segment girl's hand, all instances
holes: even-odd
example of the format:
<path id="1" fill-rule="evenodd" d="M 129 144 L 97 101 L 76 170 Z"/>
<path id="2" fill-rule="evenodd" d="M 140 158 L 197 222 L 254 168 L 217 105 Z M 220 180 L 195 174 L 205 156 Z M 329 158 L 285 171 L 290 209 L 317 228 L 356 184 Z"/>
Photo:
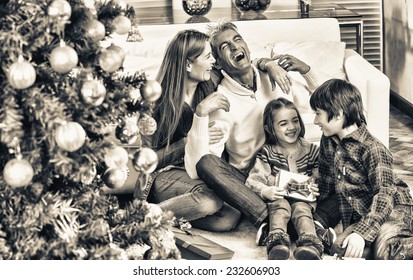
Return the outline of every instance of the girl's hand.
<path id="1" fill-rule="evenodd" d="M 261 190 L 261 195 L 262 197 L 267 199 L 271 201 L 273 201 L 277 199 L 283 198 L 283 192 L 279 190 L 278 190 L 274 187 L 266 187 Z"/>
<path id="2" fill-rule="evenodd" d="M 310 185 L 309 184 L 310 189 L 313 194 L 314 197 L 318 197 L 320 195 L 319 190 L 318 184 L 316 182 L 314 178 L 311 178 Z"/>
<path id="3" fill-rule="evenodd" d="M 344 257 L 358 258 L 362 258 L 363 252 L 365 245 L 365 241 L 363 237 L 357 233 L 353 232 L 345 238 L 344 242 L 343 240 L 342 248 L 346 248 L 345 252 Z"/>
<path id="4" fill-rule="evenodd" d="M 214 127 L 215 121 L 211 121 L 209 124 L 209 144 L 215 144 L 219 142 L 219 141 L 223 139 L 224 135 L 224 134 L 221 128 Z"/>

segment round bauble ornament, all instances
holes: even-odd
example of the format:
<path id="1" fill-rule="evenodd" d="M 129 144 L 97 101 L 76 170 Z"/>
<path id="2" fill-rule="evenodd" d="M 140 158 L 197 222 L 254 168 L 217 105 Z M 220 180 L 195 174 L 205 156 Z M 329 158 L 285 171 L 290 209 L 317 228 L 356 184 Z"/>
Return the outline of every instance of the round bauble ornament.
<path id="1" fill-rule="evenodd" d="M 149 148 L 145 147 L 144 147 L 137 151 L 134 155 L 132 161 L 133 166 L 136 171 L 141 172 L 147 173 L 151 173 L 156 169 L 158 162 L 158 157 L 155 151 Z"/>
<path id="2" fill-rule="evenodd" d="M 87 32 L 86 30 L 86 35 L 93 40 L 93 41 L 98 42 L 104 39 L 106 34 L 106 30 L 104 24 L 98 20 L 96 19 L 92 19 L 88 25 Z"/>
<path id="3" fill-rule="evenodd" d="M 138 126 L 141 134 L 144 135 L 153 135 L 157 128 L 157 124 L 155 119 L 152 117 L 145 114 L 139 119 L 138 124 Z"/>
<path id="4" fill-rule="evenodd" d="M 102 179 L 105 184 L 108 188 L 114 189 L 122 187 L 126 181 L 129 175 L 129 171 L 128 167 L 125 165 L 123 166 L 110 168 L 103 173 Z"/>
<path id="5" fill-rule="evenodd" d="M 116 17 L 113 20 L 112 24 L 114 28 L 114 32 L 120 35 L 122 35 L 126 34 L 130 31 L 132 23 L 131 24 L 131 20 L 124 15 L 120 15 Z"/>
<path id="6" fill-rule="evenodd" d="M 15 188 L 19 188 L 27 186 L 31 181 L 33 177 L 34 171 L 31 165 L 27 160 L 19 158 L 15 158 L 8 161 L 4 167 L 3 171 L 3 175 L 4 179 L 9 186 Z"/>
<path id="7" fill-rule="evenodd" d="M 138 127 L 136 122 L 128 120 L 126 120 L 117 126 L 115 130 L 115 134 L 116 138 L 120 140 L 121 143 L 126 144 L 131 144 L 135 143 L 138 139 L 139 133 L 139 127 Z"/>
<path id="8" fill-rule="evenodd" d="M 86 80 L 83 84 L 81 90 L 81 97 L 83 101 L 87 104 L 93 105 L 94 106 L 98 106 L 102 104 L 105 99 L 106 95 L 106 89 L 102 82 L 98 80 L 94 79 L 90 80 Z"/>
<path id="9" fill-rule="evenodd" d="M 116 52 L 121 56 L 122 60 L 122 65 L 126 57 L 126 53 L 123 48 L 112 43 L 107 49 L 110 50 L 112 50 Z"/>
<path id="10" fill-rule="evenodd" d="M 140 91 L 143 98 L 144 99 L 150 102 L 154 102 L 157 100 L 158 100 L 162 93 L 162 88 L 160 84 L 160 83 L 155 80 L 148 80 L 140 87 Z"/>
<path id="11" fill-rule="evenodd" d="M 55 140 L 58 146 L 62 149 L 66 151 L 73 152 L 81 148 L 85 142 L 86 138 L 86 132 L 80 124 L 76 122 L 68 122 L 61 125 L 56 129 L 55 134 Z"/>
<path id="12" fill-rule="evenodd" d="M 109 73 L 111 73 L 117 70 L 122 66 L 124 58 L 123 59 L 122 54 L 117 52 L 118 51 L 112 50 L 107 48 L 100 53 L 98 61 L 101 68 L 105 71 Z"/>
<path id="13" fill-rule="evenodd" d="M 54 0 L 48 7 L 48 15 L 52 17 L 57 17 L 61 20 L 65 21 L 69 20 L 70 17 L 72 13 L 72 11 L 70 3 L 64 0 Z"/>
<path id="14" fill-rule="evenodd" d="M 33 85 L 36 79 L 36 72 L 33 66 L 20 55 L 17 62 L 13 63 L 10 67 L 7 73 L 8 82 L 13 88 L 20 89 L 25 89 Z"/>
<path id="15" fill-rule="evenodd" d="M 123 147 L 117 146 L 114 147 L 105 149 L 105 153 L 104 158 L 105 163 L 108 168 L 119 167 L 127 164 L 129 159 L 129 155 L 127 151 Z"/>
<path id="16" fill-rule="evenodd" d="M 97 173 L 96 165 L 94 164 L 91 165 L 85 168 L 84 167 L 82 171 L 81 169 L 80 179 L 81 183 L 85 185 L 90 185 L 96 177 Z"/>
<path id="17" fill-rule="evenodd" d="M 70 71 L 77 65 L 78 61 L 78 56 L 76 52 L 72 47 L 68 46 L 63 42 L 61 42 L 59 46 L 53 49 L 50 55 L 49 60 L 51 66 L 56 72 L 64 74 L 64 73 L 68 73 Z"/>

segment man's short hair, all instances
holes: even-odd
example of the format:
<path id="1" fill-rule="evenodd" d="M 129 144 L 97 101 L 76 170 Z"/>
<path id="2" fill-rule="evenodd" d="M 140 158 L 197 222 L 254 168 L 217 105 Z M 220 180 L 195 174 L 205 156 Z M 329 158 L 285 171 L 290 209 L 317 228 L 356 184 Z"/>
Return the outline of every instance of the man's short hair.
<path id="1" fill-rule="evenodd" d="M 317 88 L 311 96 L 310 99 L 310 105 L 313 110 L 320 109 L 327 112 L 328 117 L 328 121 L 337 116 L 342 112 L 345 117 L 345 120 L 343 124 L 343 129 L 357 123 L 358 127 L 362 124 L 366 124 L 366 117 L 365 119 L 361 94 L 357 87 L 347 81 L 339 79 L 330 79 Z"/>
<path id="2" fill-rule="evenodd" d="M 233 30 L 237 32 L 238 32 L 238 30 L 237 26 L 233 23 L 227 20 L 223 19 L 222 19 L 213 24 L 208 25 L 208 31 L 207 33 L 210 37 L 210 42 L 213 56 L 216 58 L 218 57 L 218 47 L 216 43 L 216 37 L 223 32 L 227 30 Z"/>

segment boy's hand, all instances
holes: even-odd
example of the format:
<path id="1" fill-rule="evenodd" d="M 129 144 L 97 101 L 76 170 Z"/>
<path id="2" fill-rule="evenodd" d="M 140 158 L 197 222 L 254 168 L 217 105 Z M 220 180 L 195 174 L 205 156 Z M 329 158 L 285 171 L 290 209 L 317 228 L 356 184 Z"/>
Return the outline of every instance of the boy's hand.
<path id="1" fill-rule="evenodd" d="M 345 252 L 344 257 L 357 258 L 361 258 L 363 254 L 363 252 L 365 245 L 365 241 L 363 237 L 357 233 L 353 232 L 344 239 L 342 246 L 342 248 L 346 248 Z"/>

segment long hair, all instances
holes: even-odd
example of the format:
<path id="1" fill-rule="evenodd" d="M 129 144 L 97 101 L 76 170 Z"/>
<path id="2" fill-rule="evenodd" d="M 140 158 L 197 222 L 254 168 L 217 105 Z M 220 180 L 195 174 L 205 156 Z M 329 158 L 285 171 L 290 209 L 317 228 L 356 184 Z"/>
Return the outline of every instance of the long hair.
<path id="1" fill-rule="evenodd" d="M 175 35 L 168 45 L 162 62 L 156 79 L 162 85 L 162 94 L 158 101 L 156 108 L 154 110 L 155 114 L 158 118 L 158 128 L 153 140 L 153 145 L 164 145 L 168 146 L 177 128 L 182 112 L 183 107 L 185 100 L 185 92 L 188 78 L 187 73 L 187 62 L 193 62 L 205 50 L 205 42 L 209 42 L 209 36 L 199 31 L 193 29 L 181 31 Z"/>
<path id="2" fill-rule="evenodd" d="M 313 93 L 310 98 L 310 105 L 313 110 L 320 109 L 327 112 L 329 122 L 333 117 L 338 116 L 342 112 L 345 117 L 345 120 L 343 124 L 343 129 L 357 123 L 358 126 L 367 123 L 363 112 L 364 112 L 361 94 L 355 86 L 345 80 L 337 79 L 330 79 L 318 87 Z"/>
<path id="3" fill-rule="evenodd" d="M 299 122 L 301 128 L 300 137 L 304 137 L 305 133 L 305 127 L 300 114 L 297 109 L 293 102 L 290 101 L 285 98 L 281 97 L 280 98 L 272 100 L 267 104 L 264 110 L 263 117 L 263 123 L 265 134 L 266 139 L 265 143 L 273 145 L 278 145 L 279 141 L 275 135 L 274 131 L 274 127 L 273 112 L 279 110 L 283 108 L 291 109 L 296 111 Z"/>

